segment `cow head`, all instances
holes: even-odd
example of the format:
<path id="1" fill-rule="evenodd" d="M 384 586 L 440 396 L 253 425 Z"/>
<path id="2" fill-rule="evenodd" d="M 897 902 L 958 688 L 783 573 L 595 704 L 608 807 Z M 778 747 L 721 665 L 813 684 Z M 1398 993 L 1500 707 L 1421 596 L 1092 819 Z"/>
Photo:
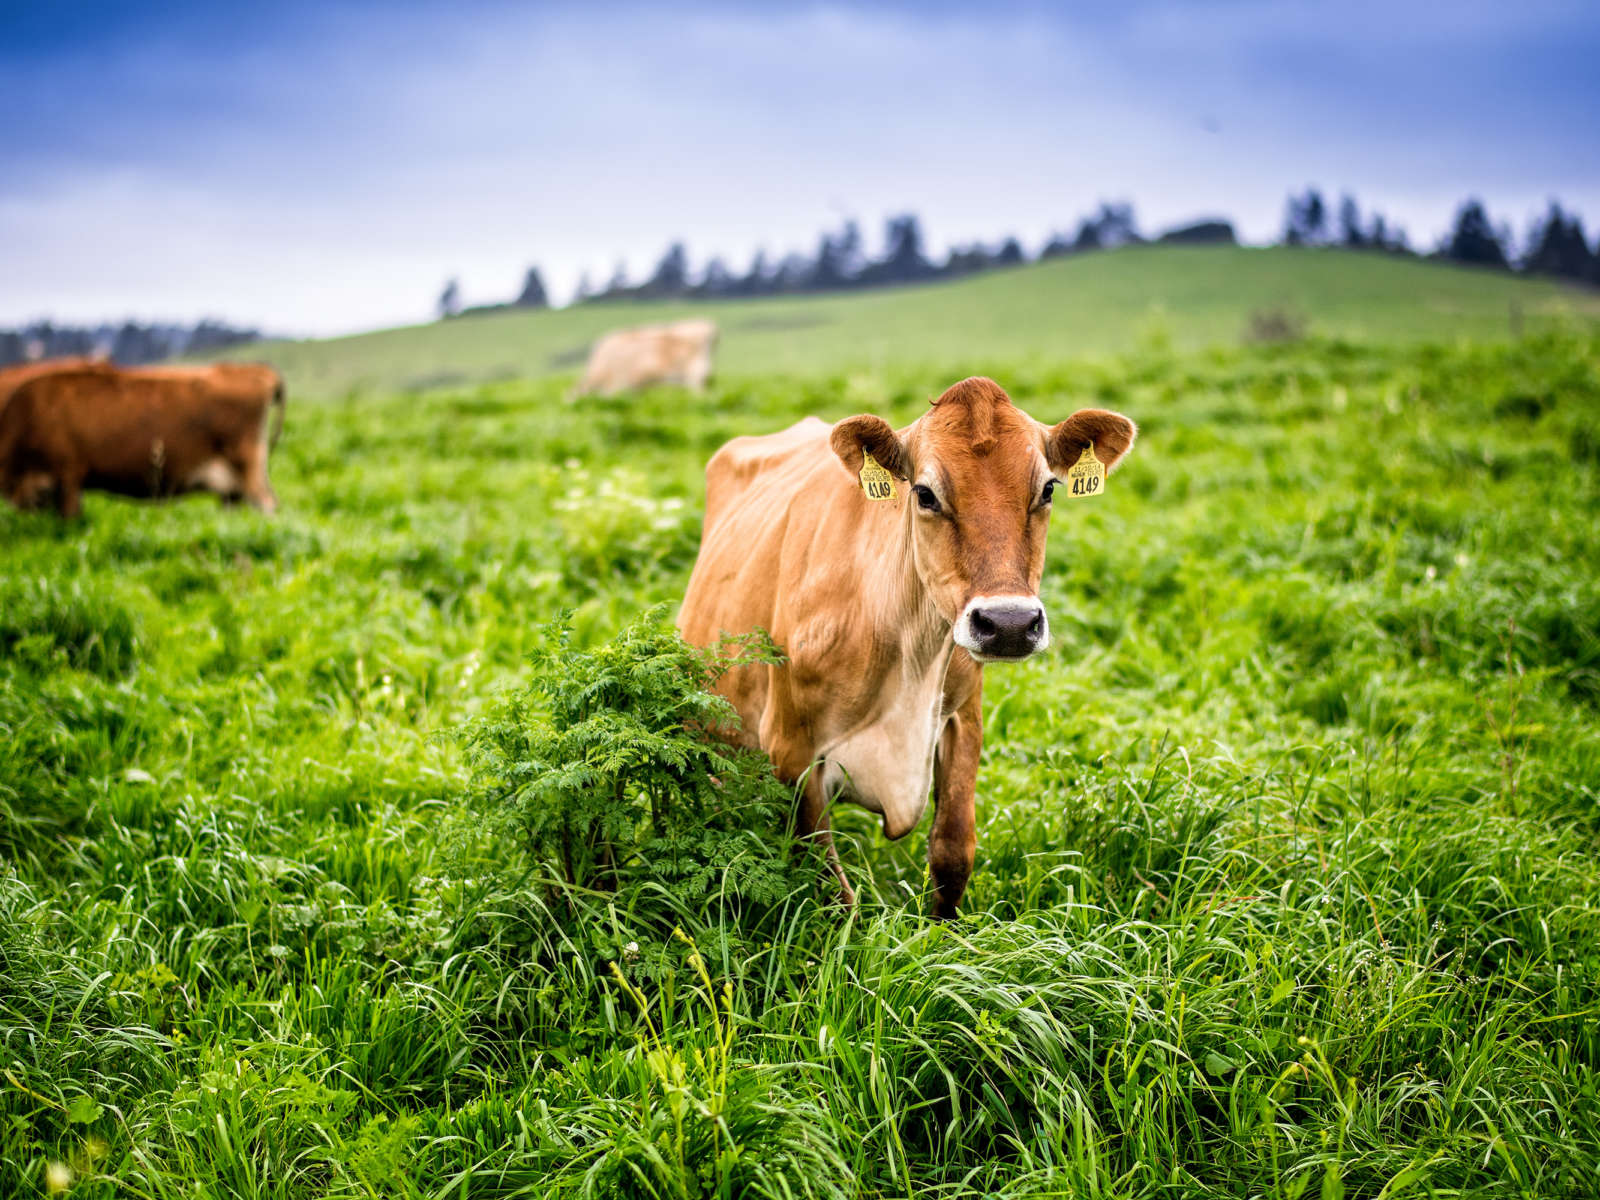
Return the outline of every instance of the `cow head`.
<path id="1" fill-rule="evenodd" d="M 1005 391 L 990 379 L 971 378 L 949 388 L 918 421 L 900 432 L 872 414 L 851 417 L 834 426 L 830 444 L 853 478 L 859 474 L 866 453 L 903 483 L 894 502 L 903 508 L 915 570 L 930 602 L 951 626 L 954 641 L 980 662 L 1023 659 L 1048 644 L 1048 621 L 1038 596 L 1054 489 L 1089 445 L 1109 472 L 1131 448 L 1137 430 L 1129 418 L 1103 409 L 1082 409 L 1055 426 L 1044 425 L 1013 406 Z"/>

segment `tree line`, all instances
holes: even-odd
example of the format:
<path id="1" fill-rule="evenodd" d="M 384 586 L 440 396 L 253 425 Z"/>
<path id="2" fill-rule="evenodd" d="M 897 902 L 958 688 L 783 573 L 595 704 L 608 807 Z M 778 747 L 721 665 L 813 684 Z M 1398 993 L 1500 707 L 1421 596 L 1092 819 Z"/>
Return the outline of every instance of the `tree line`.
<path id="1" fill-rule="evenodd" d="M 1141 231 L 1130 203 L 1103 203 L 1070 231 L 1055 232 L 1031 256 L 1015 236 L 950 246 L 937 259 L 929 253 L 918 216 L 909 212 L 887 218 L 881 254 L 869 255 L 859 224 L 852 220 L 819 235 L 815 251 L 770 258 L 759 250 L 745 271 L 736 271 L 719 255 L 694 268 L 683 241 L 672 243 L 647 277 L 634 282 L 620 262 L 604 286 L 596 288 L 587 272 L 579 283 L 575 303 L 602 303 L 626 300 L 717 299 L 840 291 L 956 278 L 1027 263 L 1145 243 L 1237 244 L 1232 223 L 1219 218 L 1177 226 L 1148 239 Z M 1600 240 L 1591 245 L 1580 217 L 1553 200 L 1520 241 L 1506 222 L 1494 222 L 1480 199 L 1468 199 L 1459 206 L 1449 232 L 1425 255 L 1412 247 L 1405 231 L 1376 211 L 1366 212 L 1348 192 L 1332 206 L 1315 187 L 1287 197 L 1281 245 L 1358 250 L 1437 259 L 1600 286 Z M 208 318 L 193 325 L 129 322 L 88 326 L 59 325 L 47 320 L 0 332 L 0 365 L 44 357 L 99 356 L 130 366 L 259 341 L 261 333 Z M 450 280 L 436 303 L 441 317 L 452 317 L 513 308 L 540 309 L 552 303 L 538 267 L 527 268 L 518 295 L 506 303 L 463 308 L 458 281 Z"/>
<path id="2" fill-rule="evenodd" d="M 16 329 L 0 329 L 0 366 L 37 359 L 73 356 L 106 358 L 123 365 L 140 365 L 189 354 L 198 354 L 260 340 L 260 331 L 234 327 L 217 320 L 205 319 L 193 325 L 124 323 L 89 326 L 58 325 L 45 319 Z"/>
<path id="3" fill-rule="evenodd" d="M 1141 233 L 1131 203 L 1103 203 L 1069 232 L 1056 232 L 1031 256 L 1015 236 L 950 246 L 936 261 L 928 252 L 918 216 L 908 213 L 887 218 L 880 255 L 868 255 L 858 222 L 848 220 L 837 230 L 822 232 L 812 255 L 794 252 L 775 259 L 758 250 L 747 269 L 736 272 L 721 255 L 693 268 L 684 242 L 673 241 L 648 276 L 634 281 L 620 262 L 604 285 L 596 288 L 588 272 L 581 277 L 574 303 L 602 303 L 626 300 L 715 299 L 838 291 L 961 277 L 993 269 L 1150 242 L 1181 244 L 1237 244 L 1233 223 L 1221 217 L 1178 226 L 1150 238 Z M 1365 212 L 1354 196 L 1344 193 L 1335 207 L 1314 187 L 1288 197 L 1280 245 L 1360 250 L 1435 259 L 1600 285 L 1600 240 L 1591 248 L 1580 217 L 1553 201 L 1519 244 L 1507 223 L 1494 223 L 1480 199 L 1467 199 L 1458 208 L 1451 229 L 1430 252 L 1414 250 L 1405 231 L 1377 211 Z M 442 318 L 515 308 L 545 308 L 551 302 L 537 267 L 529 267 L 517 298 L 506 303 L 463 308 L 458 281 L 451 279 L 438 299 Z"/>
<path id="4" fill-rule="evenodd" d="M 1567 211 L 1554 199 L 1519 243 L 1508 222 L 1493 222 L 1483 202 L 1472 197 L 1459 206 L 1451 229 L 1428 257 L 1472 265 L 1600 285 L 1600 239 L 1591 248 L 1580 215 Z M 1368 249 L 1405 254 L 1413 254 L 1403 230 L 1390 226 L 1380 212 L 1365 216 L 1353 196 L 1343 195 L 1335 214 L 1315 188 L 1288 199 L 1283 244 Z"/>

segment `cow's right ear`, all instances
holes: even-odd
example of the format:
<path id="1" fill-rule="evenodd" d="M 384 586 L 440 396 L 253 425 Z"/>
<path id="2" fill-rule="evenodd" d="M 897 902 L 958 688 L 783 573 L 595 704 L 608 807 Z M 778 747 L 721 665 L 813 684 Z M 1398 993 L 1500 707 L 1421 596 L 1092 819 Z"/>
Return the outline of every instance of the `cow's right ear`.
<path id="1" fill-rule="evenodd" d="M 893 475 L 903 480 L 909 480 L 909 458 L 900 438 L 886 421 L 874 415 L 862 414 L 840 421 L 833 427 L 830 440 L 832 448 L 853 480 L 858 478 L 862 467 L 864 454 L 871 454 L 874 460 Z"/>

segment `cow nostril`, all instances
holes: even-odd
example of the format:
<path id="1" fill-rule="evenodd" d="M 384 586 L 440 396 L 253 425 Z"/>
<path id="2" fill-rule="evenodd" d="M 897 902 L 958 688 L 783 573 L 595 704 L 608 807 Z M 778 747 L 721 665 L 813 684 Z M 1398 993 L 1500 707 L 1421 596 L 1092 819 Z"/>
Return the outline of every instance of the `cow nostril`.
<path id="1" fill-rule="evenodd" d="M 994 636 L 998 631 L 994 621 L 980 610 L 974 610 L 969 617 L 973 633 L 982 639 Z"/>
<path id="2" fill-rule="evenodd" d="M 1027 632 L 1034 637 L 1041 635 L 1043 630 L 1043 613 L 1036 613 L 1027 627 Z"/>

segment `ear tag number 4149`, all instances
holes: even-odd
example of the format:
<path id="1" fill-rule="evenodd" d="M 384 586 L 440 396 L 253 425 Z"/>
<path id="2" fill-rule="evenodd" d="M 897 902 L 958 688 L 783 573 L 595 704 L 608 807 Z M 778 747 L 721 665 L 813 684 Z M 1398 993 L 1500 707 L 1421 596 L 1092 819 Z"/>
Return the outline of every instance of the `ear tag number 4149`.
<path id="1" fill-rule="evenodd" d="M 1069 494 L 1074 498 L 1091 496 L 1099 494 L 1104 490 L 1105 468 L 1097 458 L 1092 443 L 1083 452 L 1078 461 L 1067 470 L 1066 477 Z"/>
<path id="2" fill-rule="evenodd" d="M 875 501 L 893 500 L 896 494 L 892 475 L 883 467 L 875 461 L 871 454 L 864 452 L 859 477 L 863 491 L 868 498 Z"/>

